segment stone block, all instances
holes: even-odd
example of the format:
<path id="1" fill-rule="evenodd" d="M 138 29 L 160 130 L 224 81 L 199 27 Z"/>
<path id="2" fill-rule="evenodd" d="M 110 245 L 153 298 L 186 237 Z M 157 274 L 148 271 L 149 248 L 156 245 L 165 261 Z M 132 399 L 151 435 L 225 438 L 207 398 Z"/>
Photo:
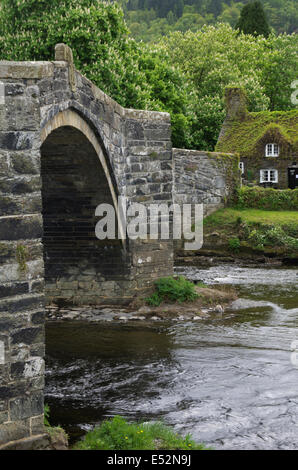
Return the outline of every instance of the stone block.
<path id="1" fill-rule="evenodd" d="M 18 216 L 4 217 L 0 218 L 0 240 L 10 240 L 37 239 L 42 237 L 43 229 L 42 223 L 42 219 L 41 215 L 32 215 L 28 216 Z"/>
<path id="2" fill-rule="evenodd" d="M 28 282 L 16 282 L 14 283 L 4 284 L 0 284 L 0 299 L 3 298 L 15 295 L 24 294 L 25 294 L 29 292 L 29 286 Z M 1 322 L 1 317 L 0 320 Z"/>
<path id="3" fill-rule="evenodd" d="M 29 419 L 19 421 L 11 422 L 0 425 L 0 446 L 11 441 L 15 441 L 30 436 L 30 424 Z"/>
<path id="4" fill-rule="evenodd" d="M 38 343 L 44 341 L 44 332 L 43 328 L 39 327 L 29 327 L 27 328 L 22 328 L 18 330 L 11 335 L 11 339 L 12 345 L 14 344 L 23 343 L 29 345 L 33 343 Z"/>
<path id="5" fill-rule="evenodd" d="M 27 396 L 14 399 L 9 402 L 10 413 L 10 417 L 11 421 L 17 421 L 32 417 L 33 416 L 40 416 L 43 412 L 43 393 L 39 392 Z"/>
<path id="6" fill-rule="evenodd" d="M 15 132 L 0 132 L 0 148 L 4 150 L 24 150 L 31 149 L 33 146 L 34 138 L 34 134 L 30 132 L 21 132 L 17 131 Z"/>
<path id="7" fill-rule="evenodd" d="M 0 300 L 0 311 L 10 313 L 19 313 L 25 311 L 36 309 L 40 309 L 44 304 L 44 296 L 36 294 L 27 294 L 18 296 L 6 298 Z"/>

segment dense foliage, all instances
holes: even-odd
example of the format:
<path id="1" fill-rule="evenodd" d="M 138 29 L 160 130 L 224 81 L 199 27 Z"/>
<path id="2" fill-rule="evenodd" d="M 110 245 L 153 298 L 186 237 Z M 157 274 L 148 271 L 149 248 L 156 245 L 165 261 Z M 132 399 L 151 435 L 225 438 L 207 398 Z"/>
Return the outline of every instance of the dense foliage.
<path id="1" fill-rule="evenodd" d="M 53 60 L 55 43 L 65 42 L 72 48 L 76 67 L 103 90 L 123 106 L 169 112 L 172 120 L 172 140 L 175 147 L 213 150 L 225 115 L 223 96 L 225 86 L 243 86 L 246 90 L 251 111 L 291 109 L 291 82 L 296 79 L 296 71 L 298 43 L 296 34 L 276 36 L 272 34 L 267 38 L 241 34 L 225 23 L 203 27 L 194 32 L 173 32 L 158 43 L 151 45 L 137 42 L 130 36 L 119 4 L 95 0 L 2 0 L 0 7 L 0 59 L 13 60 Z M 176 7 L 176 14 L 181 13 L 177 2 L 159 2 L 159 5 Z M 213 1 L 204 10 L 219 11 L 219 2 Z M 199 2 L 184 1 L 184 8 L 199 8 Z M 133 8 L 125 1 L 121 1 L 126 8 Z M 145 8 L 149 3 L 143 2 L 140 8 Z M 146 13 L 154 10 L 141 10 Z M 192 11 L 190 17 L 196 16 Z"/>
<path id="2" fill-rule="evenodd" d="M 225 107 L 222 99 L 225 87 L 230 86 L 239 86 L 245 89 L 247 96 L 250 111 L 275 110 L 287 110 L 293 107 L 290 99 L 292 91 L 291 84 L 295 79 L 296 73 L 298 42 L 298 36 L 294 34 L 277 36 L 271 34 L 267 40 L 262 36 L 255 37 L 251 35 L 240 34 L 227 24 L 222 24 L 215 26 L 205 26 L 200 31 L 183 33 L 179 32 L 172 33 L 162 41 L 161 45 L 169 56 L 173 64 L 183 72 L 192 89 L 192 93 L 189 97 L 190 104 L 188 108 L 189 130 L 186 146 L 190 148 L 213 150 L 225 115 Z"/>
<path id="3" fill-rule="evenodd" d="M 298 189 L 292 190 L 278 190 L 271 188 L 251 187 L 247 187 L 243 186 L 242 188 L 238 190 L 237 207 L 242 208 L 252 208 L 270 210 L 285 210 L 287 211 L 292 210 L 297 211 L 298 205 Z"/>
<path id="4" fill-rule="evenodd" d="M 122 11 L 116 3 L 103 2 L 96 0 L 34 0 L 2 0 L 2 8 L 0 12 L 0 60 L 53 60 L 55 44 L 63 42 L 72 47 L 76 67 L 104 91 L 111 96 L 123 106 L 171 112 L 173 127 L 173 140 L 176 146 L 183 145 L 186 122 L 185 114 L 187 103 L 183 76 L 169 62 L 165 53 L 158 48 L 150 49 L 145 45 L 137 44 L 128 34 Z"/>
<path id="5" fill-rule="evenodd" d="M 117 0 L 124 8 L 126 18 L 130 29 L 134 37 L 146 41 L 154 41 L 174 31 L 186 32 L 187 30 L 196 31 L 206 24 L 214 24 L 217 22 L 225 22 L 234 27 L 238 20 L 241 11 L 251 0 L 140 0 Z M 262 0 L 262 4 L 264 8 L 269 24 L 277 34 L 285 32 L 290 34 L 297 31 L 298 19 L 298 12 L 296 0 Z"/>

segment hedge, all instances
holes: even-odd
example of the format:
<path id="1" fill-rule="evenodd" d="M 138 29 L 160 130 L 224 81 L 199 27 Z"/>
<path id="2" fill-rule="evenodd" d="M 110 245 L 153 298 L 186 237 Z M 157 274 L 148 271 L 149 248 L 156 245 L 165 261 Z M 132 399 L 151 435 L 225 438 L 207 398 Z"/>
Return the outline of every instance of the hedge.
<path id="1" fill-rule="evenodd" d="M 292 190 L 289 189 L 285 190 L 279 190 L 272 188 L 250 187 L 243 186 L 238 190 L 236 206 L 241 209 L 247 208 L 251 208 L 267 210 L 294 210 L 298 211 L 298 189 Z"/>

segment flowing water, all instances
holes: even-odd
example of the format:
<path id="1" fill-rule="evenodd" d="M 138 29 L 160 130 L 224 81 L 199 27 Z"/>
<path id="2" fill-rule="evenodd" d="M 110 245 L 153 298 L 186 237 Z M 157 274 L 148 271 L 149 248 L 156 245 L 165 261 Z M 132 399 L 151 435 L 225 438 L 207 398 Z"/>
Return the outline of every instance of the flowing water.
<path id="1" fill-rule="evenodd" d="M 298 318 L 297 269 L 261 269 L 221 266 L 207 269 L 178 268 L 177 272 L 209 284 L 229 284 L 237 288 L 239 298 L 222 316 L 196 322 L 144 323 L 127 324 L 111 323 L 90 324 L 74 322 L 47 324 L 46 401 L 50 406 L 52 419 L 63 426 L 74 440 L 105 418 L 119 414 L 133 421 L 139 419 L 162 420 L 183 434 L 191 433 L 194 439 L 217 449 L 296 449 L 298 445 L 298 354 L 290 350 L 298 346 Z"/>

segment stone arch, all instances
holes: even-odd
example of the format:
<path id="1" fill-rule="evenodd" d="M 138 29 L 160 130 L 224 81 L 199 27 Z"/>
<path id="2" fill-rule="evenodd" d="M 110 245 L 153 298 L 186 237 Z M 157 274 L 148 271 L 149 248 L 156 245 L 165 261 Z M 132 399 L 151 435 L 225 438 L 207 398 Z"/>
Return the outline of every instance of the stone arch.
<path id="1" fill-rule="evenodd" d="M 95 235 L 95 209 L 99 203 L 108 203 L 113 205 L 117 215 L 117 189 L 114 185 L 102 148 L 93 129 L 78 113 L 68 109 L 55 115 L 41 130 L 41 158 L 42 198 L 44 233 L 43 237 L 46 291 L 48 302 L 64 304 L 92 304 L 109 302 L 117 296 L 117 290 L 120 298 L 121 284 L 127 273 L 129 264 L 123 236 L 115 240 L 99 241 Z"/>
<path id="2" fill-rule="evenodd" d="M 118 209 L 118 198 L 117 200 L 118 193 L 115 182 L 115 178 L 112 172 L 112 169 L 108 165 L 103 150 L 103 144 L 99 142 L 98 137 L 93 129 L 81 115 L 72 108 L 68 108 L 68 109 L 60 111 L 53 117 L 47 121 L 41 131 L 41 143 L 42 145 L 51 132 L 59 128 L 68 126 L 73 127 L 81 131 L 93 146 L 97 154 L 107 179 L 113 200 L 115 208 Z M 124 235 L 122 232 L 122 239 L 124 240 Z M 120 230 L 123 230 L 122 226 Z"/>

